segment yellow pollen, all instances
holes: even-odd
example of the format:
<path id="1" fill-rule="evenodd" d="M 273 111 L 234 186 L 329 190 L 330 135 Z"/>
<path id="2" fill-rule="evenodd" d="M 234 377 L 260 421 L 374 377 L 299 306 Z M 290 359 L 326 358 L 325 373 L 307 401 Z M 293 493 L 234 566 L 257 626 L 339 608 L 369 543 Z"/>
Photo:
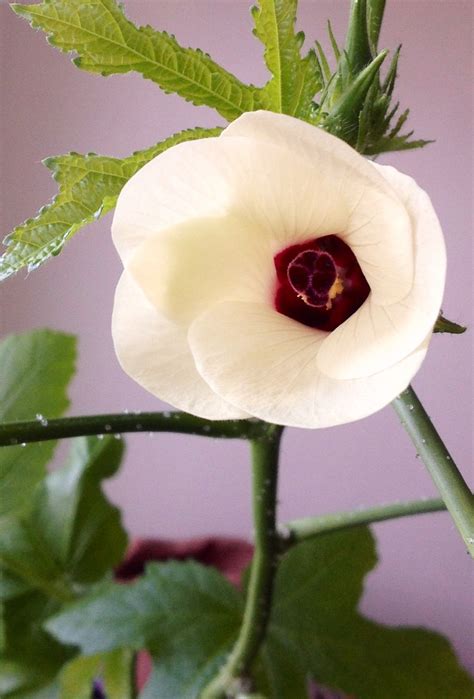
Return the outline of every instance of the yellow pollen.
<path id="1" fill-rule="evenodd" d="M 343 282 L 339 276 L 336 276 L 336 279 L 331 287 L 328 292 L 328 301 L 326 305 L 326 309 L 329 310 L 332 308 L 332 301 L 335 297 L 343 292 L 344 286 Z"/>

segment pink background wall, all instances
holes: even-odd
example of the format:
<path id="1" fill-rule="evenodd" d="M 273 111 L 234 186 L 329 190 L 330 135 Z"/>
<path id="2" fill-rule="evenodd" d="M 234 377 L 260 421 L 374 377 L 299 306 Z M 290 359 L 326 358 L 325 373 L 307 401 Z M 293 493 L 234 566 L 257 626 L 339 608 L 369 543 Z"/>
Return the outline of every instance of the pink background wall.
<path id="1" fill-rule="evenodd" d="M 125 156 L 185 127 L 222 123 L 208 108 L 195 108 L 134 75 L 103 78 L 82 73 L 4 5 L 0 6 L 2 53 L 2 190 L 1 235 L 38 209 L 56 190 L 40 159 L 71 150 Z M 446 233 L 449 267 L 444 312 L 450 319 L 472 324 L 471 195 L 472 178 L 471 3 L 454 0 L 389 0 L 381 44 L 393 48 L 403 41 L 398 92 L 402 106 L 412 107 L 411 125 L 418 136 L 438 140 L 424 151 L 393 155 L 383 159 L 415 177 L 429 191 Z M 159 409 L 164 407 L 121 372 L 113 353 L 110 331 L 111 302 L 121 267 L 109 238 L 110 216 L 77 235 L 59 258 L 27 277 L 24 272 L 0 287 L 1 335 L 45 325 L 80 335 L 79 371 L 72 390 L 72 413 Z M 249 471 L 245 444 L 179 436 L 127 437 L 128 454 L 120 476 L 107 487 L 112 499 L 123 507 L 126 525 L 134 535 L 185 537 L 209 533 L 250 536 Z M 288 429 L 283 444 L 280 517 L 284 519 L 435 494 L 435 490 L 390 407 L 380 413 L 364 421 L 319 432 Z M 473 628 L 472 565 L 447 514 L 435 514 L 375 526 L 382 564 L 369 578 L 363 604 L 365 613 L 391 624 L 427 625 L 449 635 L 467 665 L 474 665 L 469 639 Z M 251 36 L 251 21 L 246 0 L 125 0 L 130 18 L 173 32 L 183 44 L 202 47 L 245 80 L 262 83 L 266 76 L 259 43 Z M 472 365 L 471 332 L 461 337 L 435 336 L 430 353 L 414 384 L 454 456 L 472 483 L 471 407 L 472 387 L 468 373 Z M 309 39 L 318 37 L 326 47 L 325 20 L 331 17 L 337 38 L 343 39 L 349 3 L 344 0 L 307 0 L 300 5 L 300 24 Z"/>

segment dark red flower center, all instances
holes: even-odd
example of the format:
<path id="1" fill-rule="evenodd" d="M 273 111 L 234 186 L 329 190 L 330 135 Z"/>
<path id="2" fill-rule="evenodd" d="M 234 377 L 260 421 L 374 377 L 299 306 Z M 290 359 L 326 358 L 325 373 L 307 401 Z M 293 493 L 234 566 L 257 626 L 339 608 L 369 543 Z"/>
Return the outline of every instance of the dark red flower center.
<path id="1" fill-rule="evenodd" d="M 275 306 L 277 311 L 306 325 L 320 329 L 330 331 L 340 325 L 360 307 L 370 293 L 370 288 L 354 254 L 349 246 L 335 235 L 328 235 L 305 243 L 291 246 L 279 252 L 274 258 L 277 280 L 275 296 Z"/>

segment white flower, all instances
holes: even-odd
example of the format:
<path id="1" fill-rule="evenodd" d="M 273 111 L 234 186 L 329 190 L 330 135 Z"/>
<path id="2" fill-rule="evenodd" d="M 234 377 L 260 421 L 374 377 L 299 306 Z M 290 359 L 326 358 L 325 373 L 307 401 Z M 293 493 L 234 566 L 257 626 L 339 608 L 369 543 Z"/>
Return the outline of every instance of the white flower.
<path id="1" fill-rule="evenodd" d="M 445 249 L 440 225 L 427 195 L 414 181 L 393 168 L 370 163 L 342 141 L 292 117 L 266 112 L 253 112 L 236 119 L 219 137 L 183 143 L 158 156 L 135 175 L 120 193 L 113 224 L 113 238 L 125 268 L 114 299 L 113 334 L 117 355 L 124 370 L 152 394 L 182 410 L 210 419 L 256 417 L 275 423 L 304 427 L 324 427 L 357 420 L 382 408 L 407 386 L 424 358 L 441 303 L 445 274 Z"/>

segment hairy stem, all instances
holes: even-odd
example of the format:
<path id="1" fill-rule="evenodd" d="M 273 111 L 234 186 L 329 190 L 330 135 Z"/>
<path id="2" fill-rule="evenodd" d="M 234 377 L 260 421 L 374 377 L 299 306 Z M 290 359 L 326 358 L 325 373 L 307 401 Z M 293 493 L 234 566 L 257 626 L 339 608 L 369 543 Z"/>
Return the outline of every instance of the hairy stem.
<path id="1" fill-rule="evenodd" d="M 431 513 L 446 510 L 443 499 L 426 499 L 385 505 L 361 510 L 336 513 L 290 521 L 280 527 L 281 533 L 281 547 L 283 551 L 296 544 L 324 533 L 360 526 L 397 518 L 426 513 Z"/>
<path id="2" fill-rule="evenodd" d="M 426 466 L 472 557 L 474 558 L 474 497 L 418 398 L 412 387 L 408 387 L 393 403 L 395 409 L 414 444 L 417 451 Z"/>
<path id="3" fill-rule="evenodd" d="M 238 639 L 228 659 L 216 677 L 206 688 L 201 695 L 202 699 L 221 699 L 225 697 L 236 697 L 252 690 L 251 669 L 265 635 L 270 615 L 274 580 L 278 561 L 278 535 L 276 529 L 276 514 L 279 449 L 282 427 L 268 425 L 266 436 L 251 441 L 253 468 L 253 508 L 255 535 L 255 550 L 252 562 L 246 600 L 244 615 Z"/>
<path id="4" fill-rule="evenodd" d="M 145 412 L 143 413 L 131 413 L 92 415 L 53 419 L 47 419 L 42 416 L 33 421 L 5 423 L 0 426 L 0 447 L 81 436 L 141 432 L 174 432 L 221 438 L 234 438 L 251 439 L 264 433 L 267 424 L 257 420 L 230 420 L 216 421 L 206 420 L 181 412 Z"/>

